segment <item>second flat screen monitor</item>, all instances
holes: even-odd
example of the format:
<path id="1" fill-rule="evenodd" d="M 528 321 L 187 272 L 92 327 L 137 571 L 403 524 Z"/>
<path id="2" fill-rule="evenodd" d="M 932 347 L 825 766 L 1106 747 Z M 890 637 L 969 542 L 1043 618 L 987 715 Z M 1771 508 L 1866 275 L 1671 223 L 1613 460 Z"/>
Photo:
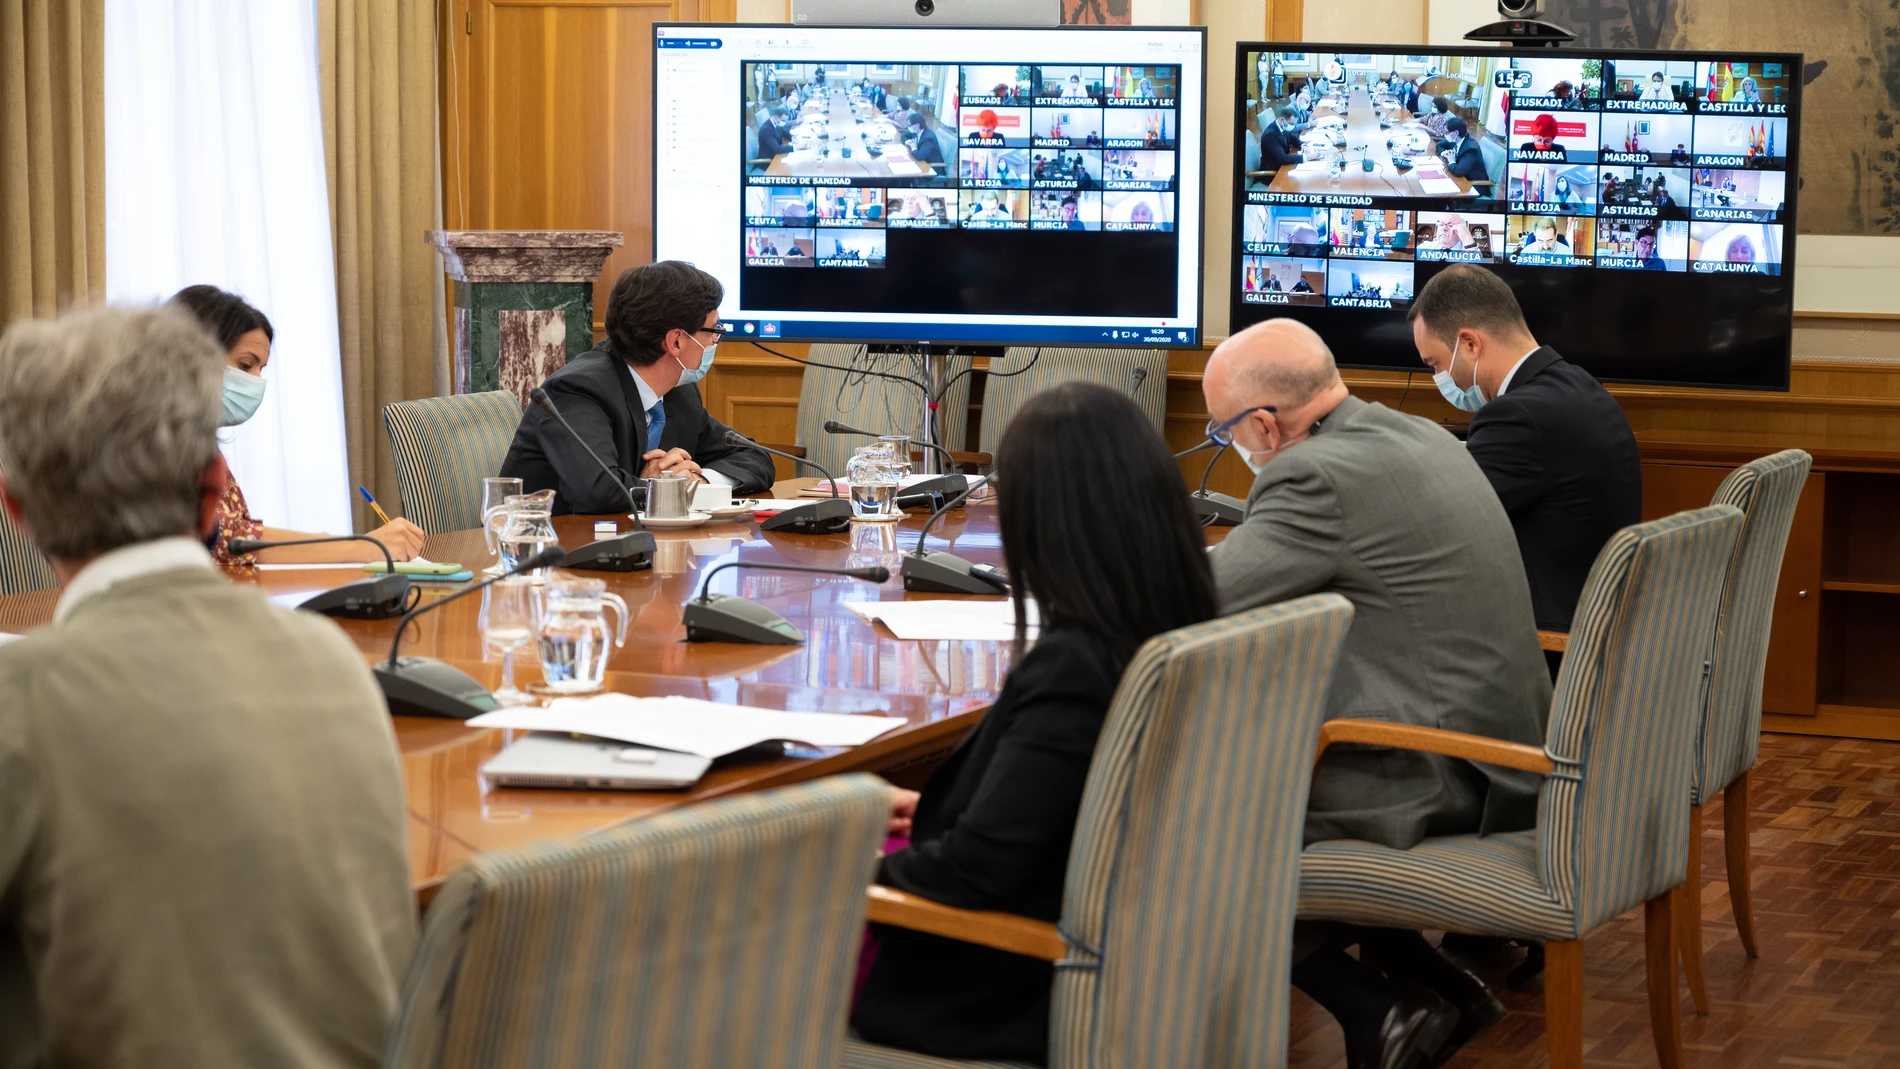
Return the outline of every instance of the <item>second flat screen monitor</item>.
<path id="1" fill-rule="evenodd" d="M 1799 57 L 1791 55 L 1539 51 L 1534 57 L 1502 50 L 1400 52 L 1387 47 L 1244 43 L 1239 46 L 1232 329 L 1284 314 L 1318 329 L 1345 366 L 1420 370 L 1407 313 L 1419 288 L 1451 264 L 1477 264 L 1511 283 L 1535 335 L 1602 379 L 1786 389 L 1789 362 Z"/>

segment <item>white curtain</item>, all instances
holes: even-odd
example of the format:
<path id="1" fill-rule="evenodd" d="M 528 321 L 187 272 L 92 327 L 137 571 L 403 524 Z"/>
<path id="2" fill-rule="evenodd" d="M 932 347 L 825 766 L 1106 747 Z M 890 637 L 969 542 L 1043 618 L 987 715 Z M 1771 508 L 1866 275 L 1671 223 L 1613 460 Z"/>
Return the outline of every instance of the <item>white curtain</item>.
<path id="1" fill-rule="evenodd" d="M 351 531 L 333 252 L 320 109 L 316 16 L 311 0 L 105 0 L 106 291 L 111 302 L 160 302 L 188 284 L 209 283 L 240 294 L 270 317 L 275 331 L 264 406 L 247 424 L 227 431 L 225 452 L 255 515 L 271 526 L 318 532 Z"/>

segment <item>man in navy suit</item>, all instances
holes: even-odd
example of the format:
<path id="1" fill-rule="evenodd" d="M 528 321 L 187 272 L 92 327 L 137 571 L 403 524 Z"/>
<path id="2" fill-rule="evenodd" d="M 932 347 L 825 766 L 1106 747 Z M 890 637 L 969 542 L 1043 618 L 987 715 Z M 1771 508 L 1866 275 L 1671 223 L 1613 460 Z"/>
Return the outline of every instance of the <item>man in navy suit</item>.
<path id="1" fill-rule="evenodd" d="M 1268 125 L 1260 137 L 1261 170 L 1277 173 L 1283 167 L 1302 163 L 1304 158 L 1295 132 L 1295 113 L 1293 108 L 1283 105 L 1276 109 L 1276 121 Z"/>
<path id="2" fill-rule="evenodd" d="M 1533 612 L 1539 628 L 1568 631 L 1587 575 L 1602 547 L 1616 531 L 1641 520 L 1641 468 L 1637 443 L 1621 408 L 1596 379 L 1532 337 L 1510 286 L 1489 270 L 1461 264 L 1438 273 L 1420 289 L 1409 313 L 1420 358 L 1432 368 L 1442 394 L 1455 406 L 1473 413 L 1466 447 L 1492 485 L 1511 520 L 1530 586 Z"/>
<path id="3" fill-rule="evenodd" d="M 1447 139 L 1451 147 L 1451 157 L 1448 167 L 1449 173 L 1465 178 L 1469 181 L 1483 181 L 1489 178 L 1481 150 L 1475 139 L 1469 136 L 1468 125 L 1462 118 L 1454 116 L 1446 121 Z"/>
<path id="4" fill-rule="evenodd" d="M 780 107 L 771 110 L 766 122 L 762 123 L 758 130 L 759 146 L 759 158 L 769 160 L 792 150 L 789 128 L 790 113 L 787 109 Z"/>

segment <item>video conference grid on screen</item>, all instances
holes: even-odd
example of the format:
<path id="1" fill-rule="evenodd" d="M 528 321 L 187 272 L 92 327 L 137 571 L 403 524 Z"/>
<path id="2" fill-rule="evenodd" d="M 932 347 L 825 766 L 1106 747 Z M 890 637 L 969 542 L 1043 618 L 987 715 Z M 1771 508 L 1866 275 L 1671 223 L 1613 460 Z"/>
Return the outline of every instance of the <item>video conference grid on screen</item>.
<path id="1" fill-rule="evenodd" d="M 1255 78 L 1244 90 L 1250 142 L 1240 205 L 1241 241 L 1236 283 L 1241 303 L 1383 308 L 1408 303 L 1420 282 L 1417 264 L 1467 262 L 1547 268 L 1776 275 L 1783 262 L 1789 115 L 1796 71 L 1790 63 L 1602 57 L 1522 57 L 1503 52 L 1462 56 L 1262 51 L 1248 54 Z M 1465 122 L 1465 145 L 1447 128 L 1453 116 Z"/>
<path id="2" fill-rule="evenodd" d="M 750 268 L 880 269 L 922 230 L 1164 232 L 1174 230 L 1180 121 L 1178 65 L 870 64 L 836 60 L 828 62 L 749 62 L 742 65 L 749 147 L 744 176 L 744 265 Z"/>

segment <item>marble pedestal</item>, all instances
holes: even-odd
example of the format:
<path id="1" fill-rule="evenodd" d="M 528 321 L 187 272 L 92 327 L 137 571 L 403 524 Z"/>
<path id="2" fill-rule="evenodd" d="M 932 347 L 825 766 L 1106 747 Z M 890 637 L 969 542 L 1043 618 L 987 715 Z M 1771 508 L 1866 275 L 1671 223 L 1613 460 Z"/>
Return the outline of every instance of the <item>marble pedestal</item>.
<path id="1" fill-rule="evenodd" d="M 607 231 L 427 231 L 426 239 L 442 253 L 448 275 L 455 281 L 452 377 L 454 394 L 507 389 L 526 406 L 529 392 L 572 356 L 591 349 L 593 286 L 611 252 L 623 244 L 623 234 Z"/>

